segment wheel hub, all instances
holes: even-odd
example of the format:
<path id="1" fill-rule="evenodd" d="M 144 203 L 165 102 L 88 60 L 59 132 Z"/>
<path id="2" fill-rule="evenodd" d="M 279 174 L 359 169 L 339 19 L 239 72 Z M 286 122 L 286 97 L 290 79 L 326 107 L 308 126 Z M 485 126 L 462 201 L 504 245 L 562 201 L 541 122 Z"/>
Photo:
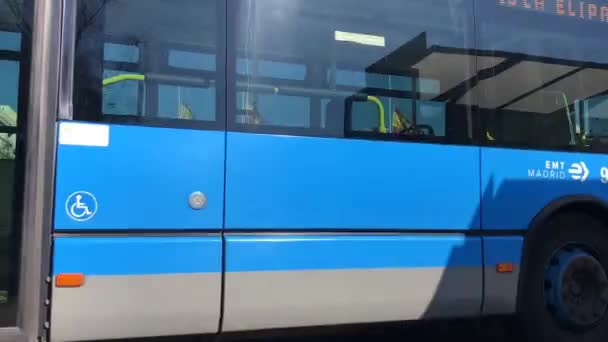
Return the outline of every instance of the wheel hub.
<path id="1" fill-rule="evenodd" d="M 576 329 L 587 329 L 592 327 L 603 318 L 608 310 L 608 278 L 606 270 L 598 260 L 584 249 L 579 247 L 566 247 L 557 251 L 553 256 L 545 274 L 545 291 L 548 308 L 562 325 Z"/>

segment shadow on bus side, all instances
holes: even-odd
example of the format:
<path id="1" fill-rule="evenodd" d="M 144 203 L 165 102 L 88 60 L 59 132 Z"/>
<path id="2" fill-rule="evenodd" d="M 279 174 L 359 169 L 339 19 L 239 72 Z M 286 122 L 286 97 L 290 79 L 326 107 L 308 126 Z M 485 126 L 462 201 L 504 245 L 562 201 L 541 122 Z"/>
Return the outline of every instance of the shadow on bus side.
<path id="1" fill-rule="evenodd" d="M 584 216 L 588 213 L 598 213 L 598 209 L 605 208 L 608 201 L 608 179 L 600 171 L 608 165 L 608 157 L 595 154 L 573 154 L 554 152 L 524 151 L 513 151 L 482 148 L 482 196 L 478 213 L 481 217 L 481 238 L 484 244 L 483 255 L 483 287 L 484 296 L 481 310 L 482 314 L 508 314 L 515 313 L 523 261 L 522 257 L 525 237 L 533 222 L 543 222 L 551 211 L 562 207 Z M 433 299 L 422 317 L 426 319 L 445 315 L 445 298 L 462 286 L 473 286 L 473 284 L 462 284 L 462 272 L 456 268 L 445 268 Z M 563 179 L 536 179 L 527 177 L 526 163 L 546 164 L 545 157 L 564 161 L 565 167 Z M 583 162 L 590 173 L 584 181 L 572 179 L 573 175 L 568 172 L 569 166 Z M 499 271 L 499 264 L 514 264 L 514 270 L 503 273 Z M 460 247 L 455 247 L 452 251 L 450 258 L 458 258 Z M 483 164 L 483 160 L 503 159 L 496 163 Z M 570 241 L 578 243 L 592 243 L 592 241 Z M 569 229 L 576 230 L 580 226 L 572 225 Z"/>

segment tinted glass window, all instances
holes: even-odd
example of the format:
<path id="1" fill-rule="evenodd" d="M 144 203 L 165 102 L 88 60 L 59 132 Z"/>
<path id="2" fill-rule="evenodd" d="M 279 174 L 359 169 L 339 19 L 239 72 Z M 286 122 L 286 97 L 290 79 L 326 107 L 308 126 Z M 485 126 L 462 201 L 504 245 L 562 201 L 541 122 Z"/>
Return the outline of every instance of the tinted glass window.
<path id="1" fill-rule="evenodd" d="M 424 138 L 466 143 L 471 136 L 470 95 L 467 91 L 470 79 L 475 76 L 474 63 L 473 2 L 464 0 L 395 1 L 327 0 L 321 5 L 315 0 L 238 0 L 229 3 L 229 29 L 234 31 L 229 37 L 230 57 L 228 74 L 235 77 L 235 112 L 230 121 L 237 129 L 270 132 L 335 136 L 367 135 L 371 137 Z"/>
<path id="2" fill-rule="evenodd" d="M 17 113 L 19 84 L 20 66 L 20 61 L 6 58 L 10 56 L 6 56 L 0 59 L 0 80 L 0 125 L 5 126 L 17 126 Z"/>
<path id="3" fill-rule="evenodd" d="M 197 70 L 203 70 L 214 71 L 216 68 L 216 58 L 214 54 L 171 49 L 169 52 L 169 65 L 173 67 L 180 68 L 192 69 Z"/>
<path id="4" fill-rule="evenodd" d="M 193 124 L 211 128 L 224 126 L 221 113 L 223 100 L 225 52 L 224 18 L 222 0 L 177 0 L 173 1 L 153 0 L 116 0 L 112 1 L 80 0 L 78 4 L 78 20 L 74 89 L 74 119 L 100 121 L 112 121 L 174 125 Z"/>
<path id="5" fill-rule="evenodd" d="M 239 58 L 237 61 L 237 73 L 240 75 L 249 75 L 253 70 L 261 77 L 268 77 L 282 79 L 304 80 L 306 75 L 306 66 L 298 64 L 272 61 L 258 60 L 254 60 Z"/>
<path id="6" fill-rule="evenodd" d="M 3 31 L 3 29 L 0 33 L 0 49 L 7 51 L 14 51 L 19 52 L 21 49 L 21 32 Z"/>
<path id="7" fill-rule="evenodd" d="M 139 60 L 139 48 L 133 45 L 112 43 L 104 43 L 104 61 L 110 61 L 132 63 L 137 63 Z"/>
<path id="8" fill-rule="evenodd" d="M 20 233 L 19 224 L 23 186 L 20 175 L 23 168 L 24 160 L 22 150 L 24 127 L 24 114 L 28 106 L 27 91 L 28 87 L 31 32 L 31 17 L 32 1 L 0 0 L 0 326 L 15 325 L 18 281 L 18 264 L 20 253 Z"/>
<path id="9" fill-rule="evenodd" d="M 521 146 L 544 149 L 573 150 L 591 150 L 602 147 L 608 137 L 608 118 L 606 100 L 608 89 L 608 55 L 605 48 L 606 24 L 608 13 L 608 1 L 581 2 L 559 1 L 478 1 L 479 50 L 482 55 L 498 59 L 500 63 L 491 67 L 480 65 L 480 79 L 475 88 L 479 95 L 479 105 L 487 124 L 485 135 L 491 143 L 508 146 Z"/>

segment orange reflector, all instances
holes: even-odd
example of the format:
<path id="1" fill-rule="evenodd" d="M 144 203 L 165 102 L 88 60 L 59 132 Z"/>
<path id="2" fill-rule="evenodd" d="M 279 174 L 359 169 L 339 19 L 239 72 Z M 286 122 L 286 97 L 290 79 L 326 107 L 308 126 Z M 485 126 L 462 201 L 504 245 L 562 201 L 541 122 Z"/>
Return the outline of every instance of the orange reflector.
<path id="1" fill-rule="evenodd" d="M 496 271 L 499 273 L 510 273 L 514 272 L 514 268 L 515 268 L 514 264 L 510 263 L 500 263 L 496 265 Z"/>
<path id="2" fill-rule="evenodd" d="M 58 287 L 79 287 L 83 285 L 84 283 L 85 278 L 84 274 L 60 274 L 56 276 L 55 281 L 55 286 Z"/>

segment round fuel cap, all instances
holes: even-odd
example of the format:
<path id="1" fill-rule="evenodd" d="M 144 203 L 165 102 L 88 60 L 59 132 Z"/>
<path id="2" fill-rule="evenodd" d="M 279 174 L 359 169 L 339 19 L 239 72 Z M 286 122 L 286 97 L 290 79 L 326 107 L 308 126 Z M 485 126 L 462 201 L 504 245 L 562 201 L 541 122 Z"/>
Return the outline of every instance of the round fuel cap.
<path id="1" fill-rule="evenodd" d="M 189 205 L 191 208 L 195 210 L 199 210 L 205 208 L 207 203 L 207 198 L 205 194 L 199 191 L 197 191 L 190 194 L 189 199 Z"/>

